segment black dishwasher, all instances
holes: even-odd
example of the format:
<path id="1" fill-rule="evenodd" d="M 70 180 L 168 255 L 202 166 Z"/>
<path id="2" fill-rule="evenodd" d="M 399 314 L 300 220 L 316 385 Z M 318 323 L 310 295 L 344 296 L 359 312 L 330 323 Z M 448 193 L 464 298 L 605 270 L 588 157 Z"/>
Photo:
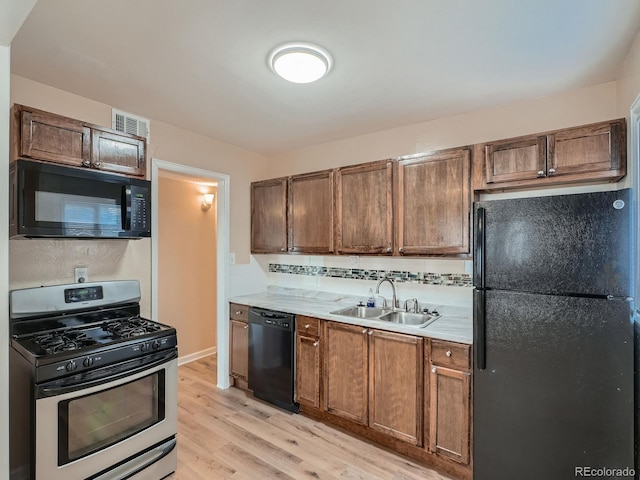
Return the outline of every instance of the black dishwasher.
<path id="1" fill-rule="evenodd" d="M 297 413 L 300 406 L 294 402 L 294 343 L 295 315 L 269 310 L 257 308 L 250 308 L 248 317 L 249 335 L 249 350 L 248 385 L 255 397 L 282 408 Z"/>

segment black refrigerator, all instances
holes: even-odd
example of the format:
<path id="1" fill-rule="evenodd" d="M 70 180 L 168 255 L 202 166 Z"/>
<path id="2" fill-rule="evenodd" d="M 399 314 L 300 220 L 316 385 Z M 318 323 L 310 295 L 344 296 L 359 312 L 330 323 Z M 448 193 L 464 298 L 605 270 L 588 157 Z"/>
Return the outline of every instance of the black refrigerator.
<path id="1" fill-rule="evenodd" d="M 630 190 L 477 202 L 474 206 L 474 341 L 473 464 L 474 480 L 563 480 L 585 476 L 593 478 L 613 478 L 617 472 L 633 476 L 634 458 L 634 351 L 632 318 L 634 265 L 632 231 L 632 198 Z"/>

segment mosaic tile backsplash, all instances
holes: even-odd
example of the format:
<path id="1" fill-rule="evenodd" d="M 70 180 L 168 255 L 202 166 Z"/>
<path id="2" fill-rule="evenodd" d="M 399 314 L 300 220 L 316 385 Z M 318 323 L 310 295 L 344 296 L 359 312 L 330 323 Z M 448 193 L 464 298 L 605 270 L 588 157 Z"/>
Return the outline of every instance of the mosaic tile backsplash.
<path id="1" fill-rule="evenodd" d="M 458 273 L 452 274 L 442 274 L 436 273 L 403 271 L 350 268 L 329 267 L 302 265 L 292 265 L 269 263 L 269 272 L 274 273 L 279 273 L 325 277 L 364 280 L 377 280 L 388 277 L 399 283 L 408 283 L 451 286 L 462 287 L 472 287 L 472 280 L 471 275 Z"/>

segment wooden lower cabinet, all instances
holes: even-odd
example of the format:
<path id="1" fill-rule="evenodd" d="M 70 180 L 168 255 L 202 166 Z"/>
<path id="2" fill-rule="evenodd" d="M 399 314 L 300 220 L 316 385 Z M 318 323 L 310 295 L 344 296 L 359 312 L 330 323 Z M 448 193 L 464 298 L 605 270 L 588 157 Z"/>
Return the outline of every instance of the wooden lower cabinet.
<path id="1" fill-rule="evenodd" d="M 430 377 L 430 400 L 429 408 L 430 412 L 429 429 L 429 450 L 439 455 L 444 456 L 465 464 L 469 463 L 470 445 L 470 417 L 469 412 L 470 390 L 470 373 L 437 366 L 432 366 Z"/>
<path id="2" fill-rule="evenodd" d="M 368 388 L 368 329 L 363 327 L 333 322 L 326 322 L 325 368 L 326 396 L 326 404 L 328 412 L 360 424 L 367 424 Z"/>
<path id="3" fill-rule="evenodd" d="M 467 345 L 329 321 L 308 322 L 308 317 L 298 317 L 297 330 L 297 397 L 303 413 L 324 422 L 335 425 L 429 465 L 446 474 L 459 479 L 471 479 L 471 346 Z"/>
<path id="4" fill-rule="evenodd" d="M 231 319 L 230 344 L 231 348 L 230 357 L 230 368 L 231 376 L 246 382 L 248 381 L 248 323 L 241 321 Z M 243 383 L 241 386 L 246 387 Z"/>
<path id="5" fill-rule="evenodd" d="M 295 401 L 302 405 L 314 408 L 320 408 L 321 404 L 321 375 L 322 349 L 320 333 L 321 329 L 320 326 L 322 322 L 318 319 L 301 316 L 296 317 L 296 359 L 295 382 Z"/>
<path id="6" fill-rule="evenodd" d="M 425 421 L 425 430 L 429 438 L 428 449 L 436 455 L 464 464 L 470 463 L 471 436 L 471 345 L 435 340 L 431 340 L 429 346 L 425 351 L 425 365 L 429 365 L 429 369 L 425 376 L 425 381 L 428 385 L 427 407 L 429 414 Z"/>
<path id="7" fill-rule="evenodd" d="M 413 336 L 370 329 L 368 333 L 369 339 L 369 427 L 396 438 L 414 445 L 422 445 L 422 431 L 423 387 L 422 383 L 423 371 L 423 338 Z"/>
<path id="8" fill-rule="evenodd" d="M 331 322 L 327 322 L 326 361 L 327 412 L 367 426 L 372 429 L 414 445 L 422 445 L 422 376 L 423 339 L 414 336 Z"/>
<path id="9" fill-rule="evenodd" d="M 249 341 L 248 316 L 249 306 L 233 303 L 229 303 L 230 331 L 229 355 L 230 375 L 233 381 L 233 385 L 248 391 L 248 367 L 249 353 L 248 349 Z"/>

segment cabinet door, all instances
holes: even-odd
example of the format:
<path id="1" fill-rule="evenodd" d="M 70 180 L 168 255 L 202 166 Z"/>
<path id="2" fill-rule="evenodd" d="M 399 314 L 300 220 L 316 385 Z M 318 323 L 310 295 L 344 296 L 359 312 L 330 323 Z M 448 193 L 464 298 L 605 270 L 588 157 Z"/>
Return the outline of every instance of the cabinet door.
<path id="1" fill-rule="evenodd" d="M 147 142 L 141 137 L 110 131 L 92 128 L 92 151 L 91 166 L 101 170 L 135 176 L 146 177 L 145 146 Z"/>
<path id="2" fill-rule="evenodd" d="M 289 181 L 289 251 L 303 253 L 334 253 L 334 219 L 333 215 L 334 191 L 334 171 L 325 171 L 306 175 L 292 176 Z"/>
<path id="3" fill-rule="evenodd" d="M 366 253 L 377 254 L 382 253 L 391 254 L 393 238 L 392 227 L 392 181 L 393 177 L 391 160 L 364 164 L 352 167 L 341 168 L 337 173 L 337 214 L 337 248 L 340 253 Z"/>
<path id="4" fill-rule="evenodd" d="M 230 368 L 232 376 L 240 378 L 244 380 L 248 380 L 248 325 L 247 323 L 235 320 L 231 320 L 231 349 Z"/>
<path id="5" fill-rule="evenodd" d="M 297 334 L 296 339 L 296 401 L 301 404 L 316 408 L 320 408 L 320 352 L 321 351 L 319 338 Z"/>
<path id="6" fill-rule="evenodd" d="M 440 455 L 465 464 L 469 464 L 470 438 L 470 412 L 469 408 L 470 396 L 470 373 L 432 365 L 430 381 L 430 398 L 429 411 L 430 415 L 429 428 L 429 450 Z"/>
<path id="7" fill-rule="evenodd" d="M 625 161 L 626 157 L 625 139 L 626 129 L 623 121 L 615 121 L 562 130 L 548 135 L 549 140 L 548 165 L 548 176 L 555 176 L 586 174 L 590 172 L 598 172 L 617 171 Z"/>
<path id="8" fill-rule="evenodd" d="M 251 253 L 279 253 L 287 251 L 287 178 L 282 178 L 251 183 Z"/>
<path id="9" fill-rule="evenodd" d="M 41 160 L 76 166 L 90 166 L 90 152 L 91 139 L 89 127 L 84 126 L 82 122 L 53 114 L 37 111 L 21 110 L 20 126 L 21 132 L 18 153 L 19 157 L 28 157 Z"/>
<path id="10" fill-rule="evenodd" d="M 546 176 L 547 142 L 547 135 L 535 135 L 491 143 L 485 146 L 485 164 L 486 184 L 534 179 Z"/>
<path id="11" fill-rule="evenodd" d="M 445 151 L 431 155 L 400 159 L 398 163 L 396 214 L 396 222 L 398 230 L 398 253 L 407 255 L 424 254 L 458 254 L 469 253 L 469 230 L 471 199 L 470 192 L 470 153 L 466 148 L 452 151 Z"/>
<path id="12" fill-rule="evenodd" d="M 326 393 L 327 411 L 334 414 L 364 425 L 367 425 L 368 369 L 368 346 L 367 329 L 362 327 L 331 322 L 327 322 L 326 327 L 325 351 Z"/>
<path id="13" fill-rule="evenodd" d="M 369 427 L 413 445 L 422 445 L 423 371 L 423 339 L 418 337 L 375 330 L 370 330 L 369 353 Z"/>

